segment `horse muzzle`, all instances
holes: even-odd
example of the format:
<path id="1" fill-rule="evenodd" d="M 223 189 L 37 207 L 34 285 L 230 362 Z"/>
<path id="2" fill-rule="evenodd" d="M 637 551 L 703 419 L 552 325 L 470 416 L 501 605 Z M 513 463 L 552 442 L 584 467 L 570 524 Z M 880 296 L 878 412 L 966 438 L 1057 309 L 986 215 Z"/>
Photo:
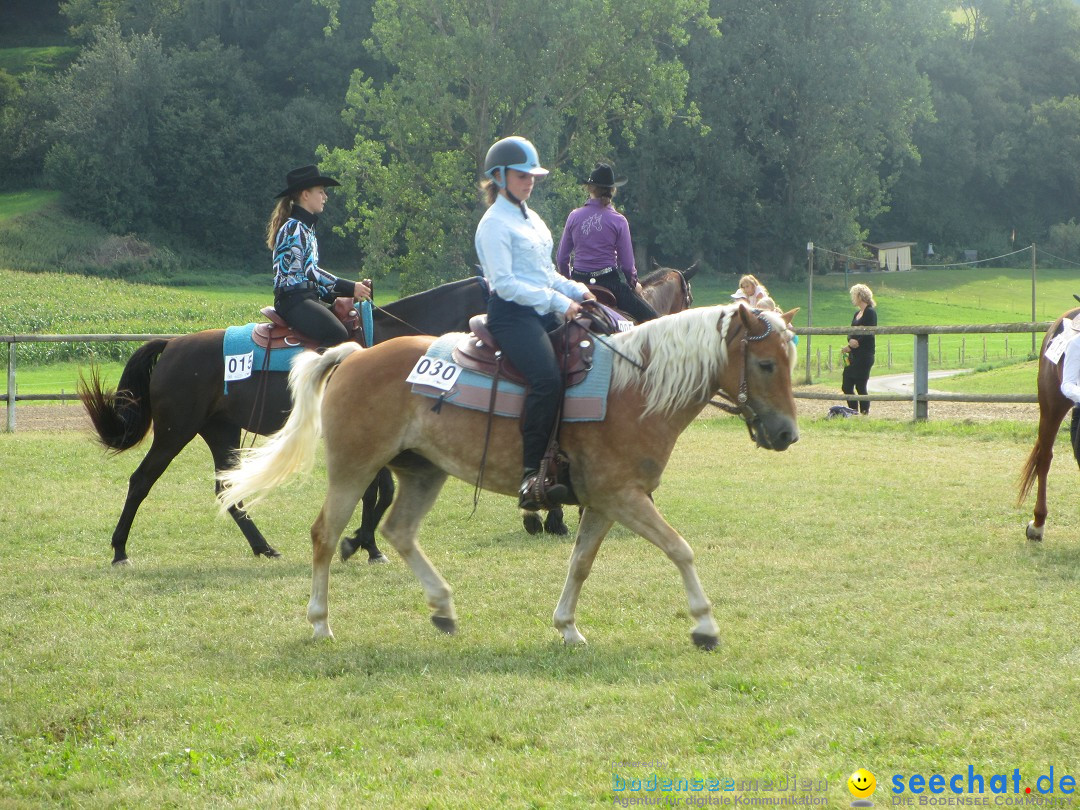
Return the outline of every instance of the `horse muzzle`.
<path id="1" fill-rule="evenodd" d="M 776 451 L 786 450 L 789 446 L 799 440 L 799 433 L 797 425 L 793 419 L 781 414 L 774 414 L 766 417 L 756 416 L 746 423 L 751 436 L 758 447 Z"/>

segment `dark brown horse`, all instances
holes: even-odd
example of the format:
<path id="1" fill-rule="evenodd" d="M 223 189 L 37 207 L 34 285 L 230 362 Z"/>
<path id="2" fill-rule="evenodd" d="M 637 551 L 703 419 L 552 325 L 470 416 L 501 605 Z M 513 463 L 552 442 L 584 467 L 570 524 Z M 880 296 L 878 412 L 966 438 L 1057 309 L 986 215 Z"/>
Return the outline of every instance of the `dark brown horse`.
<path id="1" fill-rule="evenodd" d="M 1047 348 L 1052 341 L 1064 329 L 1064 320 L 1080 316 L 1080 308 L 1073 308 L 1057 319 L 1045 335 L 1040 352 L 1037 388 L 1040 414 L 1038 433 L 1035 444 L 1023 468 L 1019 483 L 1018 506 L 1027 497 L 1036 478 L 1038 482 L 1037 495 L 1033 518 L 1026 526 L 1026 536 L 1033 540 L 1042 540 L 1047 516 L 1046 489 L 1047 476 L 1053 457 L 1053 446 L 1061 424 L 1074 404 L 1060 392 L 1062 377 L 1062 358 L 1053 363 L 1046 355 Z"/>
<path id="2" fill-rule="evenodd" d="M 490 424 L 486 413 L 446 405 L 434 410 L 429 399 L 414 392 L 406 377 L 431 344 L 432 338 L 402 338 L 364 349 L 349 343 L 320 354 L 305 352 L 289 374 L 294 407 L 284 427 L 263 446 L 243 451 L 241 464 L 223 473 L 222 507 L 233 510 L 243 503 L 254 505 L 264 494 L 313 464 L 320 431 L 325 435 L 328 487 L 322 510 L 312 526 L 313 566 L 308 616 L 316 638 L 333 638 L 328 618 L 328 579 L 337 541 L 366 488 L 381 467 L 389 465 L 398 478 L 398 493 L 381 530 L 421 582 L 434 624 L 445 633 L 456 631 L 456 615 L 450 588 L 416 543 L 418 529 L 449 475 L 474 483 L 484 463 L 483 487 L 516 497 L 520 474 L 521 440 L 518 419 L 498 417 Z M 561 445 L 569 457 L 572 488 L 585 508 L 553 623 L 567 644 L 585 643 L 575 623 L 576 603 L 603 539 L 616 521 L 657 545 L 677 567 L 687 594 L 695 644 L 707 649 L 716 647 L 719 629 L 695 569 L 692 548 L 659 514 L 652 498 L 678 437 L 718 392 L 737 402 L 754 440 L 763 448 L 782 451 L 799 439 L 790 378 L 795 361 L 789 314 L 756 313 L 741 304 L 692 310 L 649 322 L 609 338 L 616 350 L 604 421 L 567 423 L 562 430 Z M 356 408 L 359 397 L 375 397 L 379 408 Z"/>
<path id="3" fill-rule="evenodd" d="M 224 391 L 223 328 L 167 339 L 151 340 L 135 351 L 124 368 L 116 391 L 104 391 L 96 370 L 80 386 L 80 396 L 103 445 L 117 453 L 138 445 L 153 425 L 154 433 L 151 447 L 129 481 L 127 498 L 112 537 L 113 565 L 129 564 L 125 545 L 138 508 L 170 463 L 196 435 L 201 436 L 211 451 L 216 474 L 230 467 L 241 444 L 243 431 L 265 435 L 280 429 L 291 409 L 286 372 L 253 372 L 250 379 L 230 382 L 227 396 Z M 469 317 L 486 310 L 487 286 L 481 278 L 452 282 L 374 309 L 374 342 L 407 335 L 435 335 L 466 329 Z M 350 552 L 364 547 L 372 561 L 383 559 L 375 543 L 374 529 L 394 494 L 389 470 L 380 472 L 365 495 L 363 522 L 355 535 L 347 540 Z M 256 556 L 279 557 L 253 522 L 240 508 L 229 511 Z"/>

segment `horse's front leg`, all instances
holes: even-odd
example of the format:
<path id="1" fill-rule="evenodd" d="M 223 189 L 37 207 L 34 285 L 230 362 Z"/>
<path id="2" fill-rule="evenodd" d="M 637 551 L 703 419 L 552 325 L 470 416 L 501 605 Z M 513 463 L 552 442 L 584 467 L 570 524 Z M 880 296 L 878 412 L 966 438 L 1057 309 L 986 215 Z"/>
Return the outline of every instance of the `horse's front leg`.
<path id="1" fill-rule="evenodd" d="M 704 592 L 694 566 L 694 553 L 689 545 L 661 516 L 650 497 L 641 492 L 632 497 L 623 499 L 615 513 L 623 525 L 647 539 L 662 550 L 680 571 L 688 598 L 690 614 L 697 621 L 691 635 L 695 644 L 706 650 L 713 650 L 718 644 L 719 629 L 712 613 L 712 606 Z"/>
<path id="2" fill-rule="evenodd" d="M 594 509 L 586 508 L 581 518 L 565 584 L 553 617 L 554 626 L 562 634 L 564 642 L 571 645 L 586 643 L 585 637 L 576 629 L 576 608 L 582 585 L 589 575 L 598 549 L 614 522 Z"/>

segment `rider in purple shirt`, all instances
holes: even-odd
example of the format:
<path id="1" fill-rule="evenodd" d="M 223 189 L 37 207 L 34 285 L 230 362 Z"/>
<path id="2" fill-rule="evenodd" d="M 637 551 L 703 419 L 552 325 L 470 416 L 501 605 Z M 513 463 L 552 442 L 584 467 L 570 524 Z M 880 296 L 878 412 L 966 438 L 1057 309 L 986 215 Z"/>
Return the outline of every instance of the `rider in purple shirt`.
<path id="1" fill-rule="evenodd" d="M 585 183 L 591 197 L 586 204 L 570 213 L 566 222 L 557 254 L 557 267 L 563 276 L 591 285 L 600 285 L 611 291 L 616 300 L 616 306 L 639 323 L 659 316 L 641 296 L 642 289 L 638 281 L 628 221 L 611 205 L 615 190 L 626 182 L 623 178 L 617 180 L 611 167 L 599 162 Z"/>

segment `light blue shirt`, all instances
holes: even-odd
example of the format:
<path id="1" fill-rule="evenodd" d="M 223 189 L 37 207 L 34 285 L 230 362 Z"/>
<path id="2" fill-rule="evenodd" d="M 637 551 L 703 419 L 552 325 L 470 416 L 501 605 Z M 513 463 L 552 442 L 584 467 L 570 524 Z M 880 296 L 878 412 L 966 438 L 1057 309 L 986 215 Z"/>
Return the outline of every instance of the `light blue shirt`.
<path id="1" fill-rule="evenodd" d="M 495 294 L 502 299 L 530 307 L 540 315 L 554 314 L 562 315 L 572 302 L 582 302 L 590 291 L 586 286 L 560 276 L 552 263 L 553 239 L 549 229 L 540 217 L 524 206 L 527 217 L 523 217 L 521 208 L 500 194 L 482 217 L 475 234 L 475 246 L 483 271 Z"/>
<path id="2" fill-rule="evenodd" d="M 1076 404 L 1080 405 L 1080 334 L 1073 337 L 1067 345 L 1064 355 L 1062 382 L 1060 388 L 1062 394 Z"/>

